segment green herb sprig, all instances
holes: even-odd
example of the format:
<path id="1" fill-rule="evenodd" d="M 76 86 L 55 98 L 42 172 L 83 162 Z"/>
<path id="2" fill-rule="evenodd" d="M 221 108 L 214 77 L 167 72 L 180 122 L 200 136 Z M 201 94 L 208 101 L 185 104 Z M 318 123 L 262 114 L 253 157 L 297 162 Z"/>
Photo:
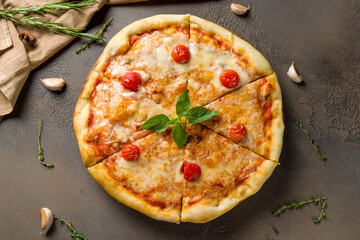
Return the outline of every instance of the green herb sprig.
<path id="1" fill-rule="evenodd" d="M 287 209 L 296 209 L 306 204 L 313 203 L 314 203 L 314 205 L 319 207 L 320 214 L 319 217 L 313 220 L 313 223 L 320 223 L 320 222 L 325 216 L 324 210 L 326 205 L 326 197 L 321 197 L 317 198 L 312 198 L 312 200 L 305 201 L 301 202 L 295 202 L 288 205 L 283 206 L 278 210 L 271 215 L 276 216 L 277 216 L 284 212 Z"/>
<path id="2" fill-rule="evenodd" d="M 72 224 L 69 220 L 65 220 L 59 217 L 54 217 L 55 219 L 56 220 L 65 224 L 71 232 L 70 231 L 70 235 L 73 239 L 78 240 L 87 240 L 87 239 L 83 234 L 79 232 L 74 228 Z"/>
<path id="3" fill-rule="evenodd" d="M 109 18 L 111 19 L 107 20 L 100 30 L 99 30 L 95 32 L 94 31 L 94 35 L 99 36 L 103 36 L 103 34 L 107 28 L 110 24 L 113 19 L 114 18 Z M 95 42 L 94 40 L 90 40 L 90 41 L 81 46 L 80 48 L 76 50 L 76 54 L 77 54 L 82 51 L 86 49 L 89 45 Z"/>
<path id="4" fill-rule="evenodd" d="M 188 137 L 184 126 L 189 124 L 182 120 L 182 118 L 187 119 L 190 124 L 195 124 L 210 119 L 214 116 L 219 114 L 219 112 L 210 110 L 199 106 L 194 107 L 190 108 L 191 105 L 189 95 L 189 90 L 186 90 L 178 99 L 176 103 L 176 112 L 177 116 L 170 116 L 171 120 L 164 114 L 159 114 L 152 117 L 145 122 L 139 129 L 150 130 L 157 132 L 163 132 L 171 125 L 175 125 L 172 129 L 172 137 L 179 148 L 182 148 L 187 141 Z"/>
<path id="5" fill-rule="evenodd" d="M 49 13 L 56 15 L 56 10 L 62 10 L 66 11 L 72 9 L 80 11 L 84 10 L 82 8 L 82 7 L 91 6 L 95 4 L 97 0 L 86 0 L 78 1 L 80 0 L 76 1 L 66 1 L 55 3 L 41 4 L 33 6 L 29 6 L 27 3 L 25 6 L 14 8 L 16 7 L 12 7 L 7 9 L 0 10 L 0 14 L 1 13 L 22 14 L 25 15 L 32 13 L 42 14 Z"/>
<path id="6" fill-rule="evenodd" d="M 27 5 L 21 7 L 4 9 L 0 10 L 0 17 L 18 23 L 32 26 L 36 28 L 40 28 L 48 30 L 58 34 L 65 34 L 70 35 L 75 37 L 84 38 L 90 39 L 96 42 L 103 42 L 104 38 L 101 36 L 85 33 L 80 32 L 86 29 L 84 28 L 73 28 L 64 26 L 60 23 L 49 22 L 40 20 L 40 17 L 34 16 L 30 16 L 30 14 L 40 14 L 49 13 L 56 14 L 55 11 L 58 10 L 65 10 L 73 9 L 81 11 L 82 7 L 94 5 L 96 2 L 96 0 L 84 0 L 82 1 L 63 1 L 63 2 L 47 4 L 31 6 Z"/>
<path id="7" fill-rule="evenodd" d="M 316 150 L 318 154 L 319 159 L 324 163 L 324 162 L 326 159 L 327 158 L 323 155 L 321 155 L 318 144 L 310 137 L 307 131 L 306 131 L 301 123 L 297 121 L 295 121 L 296 124 L 302 131 L 306 136 L 308 140 L 313 146 Z"/>
<path id="8" fill-rule="evenodd" d="M 38 139 L 38 158 L 41 164 L 42 164 L 47 167 L 51 168 L 55 166 L 53 164 L 49 164 L 44 162 L 43 151 L 43 150 L 40 143 L 41 135 L 41 128 L 42 124 L 42 120 L 40 117 L 39 122 Z"/>

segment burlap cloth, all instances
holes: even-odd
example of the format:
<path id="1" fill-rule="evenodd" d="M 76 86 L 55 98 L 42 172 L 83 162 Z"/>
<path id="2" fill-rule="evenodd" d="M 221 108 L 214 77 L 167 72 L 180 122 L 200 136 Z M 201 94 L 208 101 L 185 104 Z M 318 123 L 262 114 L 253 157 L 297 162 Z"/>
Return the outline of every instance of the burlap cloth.
<path id="1" fill-rule="evenodd" d="M 73 40 L 73 36 L 55 34 L 43 29 L 38 29 L 28 26 L 15 24 L 11 21 L 0 18 L 0 122 L 3 115 L 9 114 L 13 109 L 20 92 L 31 70 L 37 67 Z M 96 5 L 83 8 L 83 11 L 69 10 L 56 15 L 46 14 L 42 17 L 45 21 L 60 22 L 65 26 L 76 28 L 81 28 L 86 27 L 94 13 L 100 9 L 105 4 L 117 4 L 142 1 L 145 0 L 98 0 Z M 24 6 L 25 4 L 34 5 L 55 2 L 51 0 L 0 0 L 0 9 L 18 6 Z M 27 44 L 19 39 L 18 34 L 26 30 L 37 38 L 35 45 Z"/>

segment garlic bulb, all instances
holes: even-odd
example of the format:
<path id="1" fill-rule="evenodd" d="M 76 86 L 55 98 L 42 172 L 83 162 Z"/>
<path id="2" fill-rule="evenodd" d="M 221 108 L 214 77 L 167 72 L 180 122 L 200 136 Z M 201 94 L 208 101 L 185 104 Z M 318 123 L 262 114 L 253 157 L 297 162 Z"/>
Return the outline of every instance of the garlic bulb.
<path id="1" fill-rule="evenodd" d="M 49 90 L 54 91 L 59 91 L 65 86 L 65 82 L 64 79 L 60 78 L 46 78 L 48 79 L 43 79 L 41 80 L 42 82 Z"/>
<path id="2" fill-rule="evenodd" d="M 294 62 L 292 62 L 292 64 L 289 69 L 287 73 L 287 74 L 292 81 L 296 83 L 301 83 L 303 81 L 302 77 L 298 74 L 295 68 Z"/>
<path id="3" fill-rule="evenodd" d="M 232 5 L 231 3 L 231 8 L 232 12 L 236 14 L 237 15 L 242 15 L 248 12 L 250 8 L 250 5 L 247 7 L 244 6 L 239 4 L 233 3 Z"/>
<path id="4" fill-rule="evenodd" d="M 41 225 L 42 233 L 44 234 L 48 233 L 47 232 L 50 228 L 53 222 L 54 218 L 52 211 L 49 209 L 44 207 L 40 210 L 42 218 L 41 219 Z"/>

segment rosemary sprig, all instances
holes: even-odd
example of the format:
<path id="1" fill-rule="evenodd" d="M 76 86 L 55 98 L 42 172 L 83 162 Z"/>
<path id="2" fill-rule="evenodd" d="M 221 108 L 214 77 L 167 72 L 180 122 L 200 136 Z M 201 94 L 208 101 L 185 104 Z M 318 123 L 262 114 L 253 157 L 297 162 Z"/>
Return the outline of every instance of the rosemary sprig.
<path id="1" fill-rule="evenodd" d="M 110 24 L 113 19 L 114 18 L 109 18 L 111 19 L 107 20 L 100 30 L 96 31 L 94 34 L 94 35 L 99 36 L 103 36 L 103 34 L 107 28 Z M 90 40 L 78 49 L 76 50 L 76 54 L 77 54 L 82 51 L 86 49 L 88 46 L 94 42 L 94 40 Z"/>
<path id="2" fill-rule="evenodd" d="M 81 10 L 81 7 L 93 5 L 97 2 L 94 0 L 84 0 L 82 1 L 67 1 L 56 3 L 40 5 L 36 5 L 32 7 L 27 5 L 17 8 L 12 8 L 0 10 L 0 17 L 7 19 L 14 22 L 48 30 L 58 34 L 65 34 L 81 38 L 87 38 L 96 42 L 104 42 L 104 37 L 86 33 L 81 33 L 86 28 L 73 28 L 64 26 L 60 23 L 56 23 L 44 21 L 40 21 L 40 17 L 32 16 L 28 14 L 35 13 L 41 14 L 48 13 L 56 14 L 51 10 L 68 10 L 70 9 Z"/>
<path id="3" fill-rule="evenodd" d="M 42 120 L 40 117 L 39 121 L 39 125 L 38 138 L 38 158 L 41 163 L 42 164 L 47 167 L 51 168 L 55 166 L 53 164 L 49 164 L 44 162 L 43 151 L 43 150 L 40 143 L 41 135 L 41 128 Z"/>
<path id="4" fill-rule="evenodd" d="M 296 124 L 302 131 L 306 136 L 308 140 L 313 146 L 316 150 L 318 154 L 319 159 L 324 163 L 324 162 L 326 159 L 327 158 L 323 155 L 321 155 L 318 144 L 310 137 L 307 131 L 306 131 L 301 123 L 297 121 L 295 121 Z"/>
<path id="5" fill-rule="evenodd" d="M 70 235 L 73 239 L 78 240 L 87 240 L 83 234 L 78 232 L 73 226 L 71 222 L 69 220 L 65 220 L 59 217 L 54 217 L 56 221 L 62 222 L 66 225 L 71 232 L 70 231 Z"/>
<path id="6" fill-rule="evenodd" d="M 32 13 L 44 14 L 47 13 L 55 14 L 57 13 L 53 11 L 59 10 L 63 10 L 66 11 L 72 9 L 80 11 L 84 10 L 82 8 L 82 7 L 91 6 L 95 4 L 97 0 L 85 0 L 79 1 L 65 1 L 56 3 L 42 4 L 33 6 L 29 6 L 27 3 L 25 6 L 15 8 L 15 7 L 0 10 L 0 14 L 1 13 L 22 14 L 25 15 Z"/>
<path id="7" fill-rule="evenodd" d="M 306 204 L 313 203 L 314 203 L 315 206 L 319 206 L 320 213 L 319 217 L 313 220 L 313 223 L 320 223 L 320 221 L 325 217 L 324 208 L 325 210 L 326 201 L 326 197 L 321 197 L 317 198 L 312 198 L 312 200 L 305 201 L 301 202 L 295 202 L 288 205 L 283 206 L 278 210 L 271 215 L 276 216 L 277 216 L 284 212 L 286 208 L 287 209 L 296 209 Z"/>

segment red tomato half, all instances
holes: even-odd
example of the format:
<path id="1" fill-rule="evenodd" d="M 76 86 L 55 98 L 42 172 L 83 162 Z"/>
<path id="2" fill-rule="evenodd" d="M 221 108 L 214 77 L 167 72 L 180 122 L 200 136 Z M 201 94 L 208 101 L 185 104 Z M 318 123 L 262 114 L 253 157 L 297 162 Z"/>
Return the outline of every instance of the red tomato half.
<path id="1" fill-rule="evenodd" d="M 237 142 L 241 142 L 246 136 L 247 135 L 247 131 L 245 127 L 241 124 L 234 124 L 230 129 L 230 138 L 235 141 Z"/>
<path id="2" fill-rule="evenodd" d="M 137 160 L 140 154 L 140 150 L 139 147 L 133 144 L 129 144 L 125 146 L 124 146 L 122 150 L 122 157 L 127 161 L 133 161 Z"/>
<path id="3" fill-rule="evenodd" d="M 122 79 L 121 84 L 126 88 L 132 90 L 136 92 L 138 91 L 138 88 L 141 83 L 141 76 L 139 73 L 135 72 L 128 72 L 122 76 Z"/>
<path id="4" fill-rule="evenodd" d="M 171 55 L 175 62 L 181 64 L 187 63 L 189 61 L 190 57 L 190 53 L 189 48 L 183 45 L 176 45 L 173 49 Z"/>
<path id="5" fill-rule="evenodd" d="M 183 170 L 183 175 L 184 179 L 190 181 L 194 181 L 199 179 L 201 174 L 201 169 L 199 165 L 198 164 L 186 161 L 185 160 L 181 168 L 182 172 Z"/>
<path id="6" fill-rule="evenodd" d="M 233 70 L 227 69 L 229 70 L 224 70 L 219 77 L 221 84 L 227 88 L 233 88 L 237 86 L 239 82 L 239 77 L 237 73 Z"/>

